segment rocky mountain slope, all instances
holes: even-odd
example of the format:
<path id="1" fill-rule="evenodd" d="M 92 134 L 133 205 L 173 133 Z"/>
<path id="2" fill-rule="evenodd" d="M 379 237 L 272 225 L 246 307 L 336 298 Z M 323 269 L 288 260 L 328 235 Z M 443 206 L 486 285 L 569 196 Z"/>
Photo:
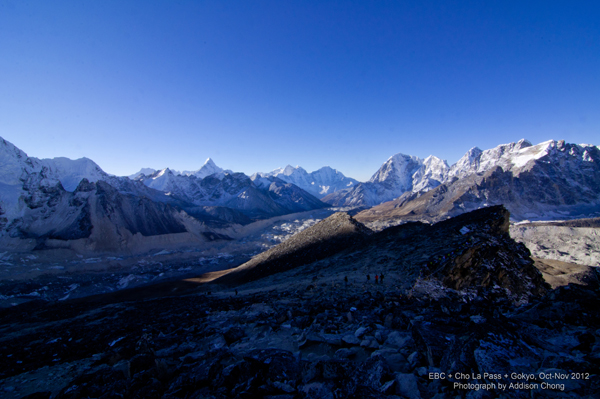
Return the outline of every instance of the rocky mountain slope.
<path id="1" fill-rule="evenodd" d="M 240 266 L 232 270 L 218 281 L 225 283 L 237 283 L 255 280 L 274 273 L 278 273 L 302 265 L 326 258 L 346 248 L 362 244 L 372 232 L 363 225 L 355 221 L 352 217 L 345 213 L 339 212 L 309 228 L 293 236 L 282 243 L 262 253 Z"/>
<path id="2" fill-rule="evenodd" d="M 567 221 L 535 222 L 512 224 L 510 234 L 514 239 L 527 245 L 534 257 L 581 264 L 583 265 L 600 267 L 600 218 L 593 219 L 582 219 Z"/>
<path id="3" fill-rule="evenodd" d="M 477 149 L 471 150 L 456 164 L 451 167 L 446 178 L 440 186 L 426 192 L 407 192 L 393 201 L 382 204 L 357 215 L 358 220 L 369 222 L 385 219 L 422 220 L 439 220 L 488 205 L 503 204 L 508 208 L 514 220 L 533 219 L 558 219 L 584 217 L 600 213 L 600 150 L 597 146 L 568 144 L 563 141 L 550 141 L 533 146 L 529 142 L 522 140 L 517 143 L 501 146 L 483 152 Z"/>
<path id="4" fill-rule="evenodd" d="M 262 278 L 234 286 L 202 283 L 201 278 L 123 291 L 113 294 L 56 303 L 34 302 L 0 311 L 0 355 L 5 364 L 0 371 L 0 392 L 6 397 L 76 398 L 118 396 L 135 398 L 260 397 L 293 398 L 451 398 L 494 397 L 595 398 L 600 392 L 598 373 L 600 346 L 599 290 L 570 285 L 551 292 L 536 273 L 526 248 L 507 237 L 508 213 L 499 206 L 462 215 L 434 226 L 414 222 L 372 234 L 343 214 L 334 215 L 317 228 L 323 238 L 340 236 L 335 227 L 361 238 L 316 261 L 308 257 L 287 271 L 266 271 Z M 310 235 L 297 242 L 297 250 L 288 248 L 257 260 L 254 269 L 294 254 L 302 256 L 302 244 Z"/>
<path id="5" fill-rule="evenodd" d="M 148 245 L 168 245 L 166 241 L 155 237 L 173 236 L 167 241 L 174 243 L 203 241 L 202 233 L 210 230 L 203 224 L 202 215 L 193 218 L 181 209 L 193 205 L 128 179 L 108 175 L 90 160 L 84 159 L 73 161 L 64 158 L 39 160 L 30 157 L 10 143 L 2 140 L 0 146 L 0 239 L 3 248 L 19 252 L 46 249 L 66 250 L 84 253 L 103 251 L 128 253 L 149 249 Z"/>
<path id="6" fill-rule="evenodd" d="M 276 177 L 284 181 L 295 185 L 310 193 L 320 199 L 331 193 L 356 186 L 359 182 L 356 180 L 345 176 L 340 172 L 327 166 L 310 173 L 298 166 L 295 168 L 289 165 L 284 168 L 280 168 L 268 173 L 257 173 L 252 177 Z"/>
<path id="7" fill-rule="evenodd" d="M 554 287 L 568 283 L 587 284 L 600 281 L 600 218 L 561 221 L 539 222 L 524 222 L 511 224 L 510 234 L 516 241 L 521 242 L 530 250 L 538 268 L 542 271 L 546 280 Z"/>
<path id="8" fill-rule="evenodd" d="M 429 225 L 417 222 L 394 227 L 375 234 L 343 212 L 335 214 L 252 259 L 248 262 L 230 271 L 215 281 L 226 283 L 237 283 L 254 280 L 264 276 L 289 270 L 304 264 L 301 274 L 316 274 L 347 273 L 353 269 L 365 268 L 367 264 L 377 274 L 376 266 L 384 270 L 401 267 L 404 274 L 403 285 L 406 289 L 414 285 L 418 278 L 439 280 L 442 285 L 459 290 L 474 286 L 502 289 L 515 300 L 526 300 L 532 295 L 538 295 L 544 292 L 545 283 L 529 257 L 529 252 L 524 245 L 515 243 L 508 234 L 510 215 L 504 207 L 496 206 L 471 212 L 434 225 Z"/>

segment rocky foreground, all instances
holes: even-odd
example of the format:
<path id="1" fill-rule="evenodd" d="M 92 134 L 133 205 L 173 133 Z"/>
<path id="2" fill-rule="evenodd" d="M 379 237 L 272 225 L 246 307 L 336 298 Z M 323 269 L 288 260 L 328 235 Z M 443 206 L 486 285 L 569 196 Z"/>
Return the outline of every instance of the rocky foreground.
<path id="1" fill-rule="evenodd" d="M 411 224 L 375 234 L 364 230 L 351 219 L 339 214 L 312 227 L 319 240 L 285 246 L 231 274 L 208 284 L 206 278 L 57 303 L 33 302 L 0 311 L 0 396 L 8 398 L 178 398 L 572 398 L 597 398 L 600 394 L 600 299 L 597 286 L 568 285 L 552 291 L 541 279 L 526 248 L 509 238 L 507 212 L 500 206 L 468 214 L 434 225 Z M 334 225 L 352 236 L 352 246 L 320 258 L 315 251 L 330 239 L 337 243 Z M 240 275 L 252 282 L 241 283 Z M 286 271 L 277 273 L 278 264 Z"/>

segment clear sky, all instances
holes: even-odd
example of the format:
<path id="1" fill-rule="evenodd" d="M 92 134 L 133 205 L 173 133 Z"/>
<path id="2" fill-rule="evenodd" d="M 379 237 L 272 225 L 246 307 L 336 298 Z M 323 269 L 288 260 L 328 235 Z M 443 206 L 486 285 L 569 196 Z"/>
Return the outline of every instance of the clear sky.
<path id="1" fill-rule="evenodd" d="M 536 143 L 552 139 L 600 145 L 600 1 L 588 1 L 196 1 L 33 1 L 0 1 L 0 135 L 32 156 L 45 159 L 59 156 L 92 158 L 108 173 L 127 176 L 144 167 L 196 170 L 211 156 L 218 166 L 246 173 L 265 172 L 290 164 L 302 166 L 310 172 L 327 165 L 359 180 L 367 180 L 387 158 L 398 152 L 423 157 L 433 154 L 454 164 L 473 145 L 485 149 L 524 138 Z"/>

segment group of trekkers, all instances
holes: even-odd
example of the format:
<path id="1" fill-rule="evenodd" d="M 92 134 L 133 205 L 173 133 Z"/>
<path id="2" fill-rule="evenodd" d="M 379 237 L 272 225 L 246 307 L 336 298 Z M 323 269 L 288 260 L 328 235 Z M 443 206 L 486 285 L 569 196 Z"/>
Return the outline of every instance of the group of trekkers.
<path id="1" fill-rule="evenodd" d="M 375 284 L 382 283 L 383 283 L 384 279 L 384 275 L 382 272 L 381 274 L 377 274 L 374 276 L 374 280 Z M 370 276 L 368 273 L 366 276 L 367 281 L 370 281 Z"/>
<path id="2" fill-rule="evenodd" d="M 384 275 L 382 272 L 381 274 L 377 274 L 374 276 L 374 280 L 375 284 L 383 283 L 384 279 Z M 366 276 L 366 280 L 370 282 L 371 278 L 370 274 L 367 274 Z M 348 278 L 346 275 L 344 278 L 345 283 L 348 283 Z"/>

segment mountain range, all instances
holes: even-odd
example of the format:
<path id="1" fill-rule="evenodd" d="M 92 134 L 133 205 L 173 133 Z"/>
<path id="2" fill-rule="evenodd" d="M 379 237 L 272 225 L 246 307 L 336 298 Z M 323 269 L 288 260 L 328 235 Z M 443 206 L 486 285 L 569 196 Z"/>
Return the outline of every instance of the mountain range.
<path id="1" fill-rule="evenodd" d="M 225 171 L 221 168 L 217 166 L 211 158 L 208 158 L 205 162 L 202 167 L 195 171 L 183 171 L 181 172 L 173 170 L 169 170 L 175 175 L 190 176 L 194 176 L 201 179 L 208 176 L 216 173 L 221 174 L 224 172 L 233 173 L 229 170 Z M 143 175 L 153 175 L 161 171 L 151 168 L 143 168 L 136 173 L 127 177 L 134 180 L 138 178 Z M 169 168 L 167 168 L 162 170 L 163 171 Z"/>
<path id="2" fill-rule="evenodd" d="M 526 140 L 498 146 L 484 151 L 474 147 L 452 166 L 432 155 L 424 159 L 399 153 L 391 156 L 367 182 L 361 183 L 327 166 L 309 174 L 304 168 L 288 166 L 266 173 L 256 173 L 250 176 L 218 167 L 210 157 L 199 170 L 179 172 L 166 168 L 161 170 L 145 169 L 129 177 L 110 176 L 89 158 L 71 160 L 66 158 L 34 159 L 7 141 L 0 139 L 0 235 L 5 245 L 17 245 L 15 240 L 28 240 L 27 248 L 64 244 L 64 241 L 85 240 L 79 246 L 90 248 L 121 248 L 137 234 L 144 237 L 183 233 L 194 236 L 234 224 L 243 225 L 259 219 L 331 206 L 371 208 L 356 215 L 358 221 L 375 223 L 384 221 L 427 220 L 437 221 L 488 205 L 504 204 L 513 219 L 554 219 L 596 216 L 600 210 L 600 149 L 593 145 L 578 145 L 552 140 L 535 145 Z"/>
<path id="3" fill-rule="evenodd" d="M 455 164 L 434 179 L 429 179 L 429 184 L 423 184 L 423 180 L 418 179 L 420 169 L 413 175 L 412 188 L 393 200 L 373 207 L 356 216 L 364 222 L 385 219 L 418 220 L 439 220 L 485 206 L 503 204 L 510 211 L 512 220 L 537 219 L 567 219 L 597 215 L 600 210 L 600 148 L 592 145 L 578 145 L 552 140 L 534 145 L 524 139 L 518 142 L 502 145 L 489 150 L 471 149 Z M 386 180 L 380 183 L 374 182 L 335 194 L 339 199 L 334 204 L 342 205 L 353 202 L 362 205 L 372 204 L 361 200 L 362 191 L 369 193 L 386 186 L 393 186 L 396 180 L 390 183 Z M 331 197 L 323 200 L 331 203 Z"/>
<path id="4" fill-rule="evenodd" d="M 2 247 L 26 251 L 37 249 L 70 249 L 78 252 L 101 251 L 131 251 L 150 246 L 167 245 L 159 239 L 146 239 L 150 237 L 162 236 L 167 243 L 193 243 L 206 240 L 206 235 L 216 228 L 234 224 L 247 224 L 253 220 L 326 207 L 324 203 L 298 187 L 274 177 L 253 180 L 241 173 L 229 173 L 208 162 L 199 170 L 188 175 L 176 174 L 167 169 L 146 175 L 141 173 L 134 179 L 109 175 L 91 160 L 85 158 L 72 160 L 66 158 L 42 159 L 33 158 L 7 141 L 0 138 L 0 240 Z M 209 171 L 218 171 L 202 178 Z M 224 237 L 218 234 L 210 237 Z"/>
<path id="5" fill-rule="evenodd" d="M 254 173 L 251 180 L 276 178 L 299 187 L 332 206 L 365 208 L 378 207 L 359 216 L 365 221 L 385 218 L 398 219 L 431 219 L 438 220 L 487 205 L 504 204 L 509 209 L 514 220 L 533 219 L 553 219 L 595 216 L 600 210 L 600 190 L 599 147 L 587 144 L 569 144 L 562 141 L 551 140 L 535 145 L 523 139 L 515 143 L 504 144 L 488 150 L 473 147 L 457 162 L 450 167 L 446 161 L 432 155 L 424 159 L 399 153 L 392 156 L 376 171 L 368 181 L 361 183 L 328 166 L 309 173 L 301 167 L 286 166 L 267 173 Z M 146 185 L 166 192 L 161 172 L 155 171 L 151 179 L 144 179 Z M 201 171 L 208 165 L 220 177 L 224 172 L 209 159 Z M 174 175 L 191 177 L 190 171 L 187 175 L 173 171 Z M 182 192 L 188 190 L 182 182 Z"/>

